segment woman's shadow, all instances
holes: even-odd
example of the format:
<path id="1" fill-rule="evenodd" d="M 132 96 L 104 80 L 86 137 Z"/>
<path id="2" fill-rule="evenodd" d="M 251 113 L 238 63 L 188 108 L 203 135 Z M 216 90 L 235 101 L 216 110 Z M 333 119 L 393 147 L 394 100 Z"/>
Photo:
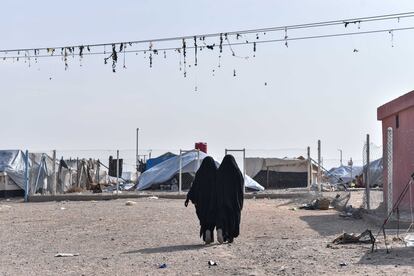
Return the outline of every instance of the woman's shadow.
<path id="1" fill-rule="evenodd" d="M 147 254 L 164 253 L 175 252 L 192 250 L 196 250 L 207 247 L 205 246 L 207 245 L 199 244 L 192 244 L 188 245 L 178 245 L 166 246 L 150 248 L 146 248 L 130 251 L 124 252 L 121 254 L 137 254 L 135 253 Z"/>

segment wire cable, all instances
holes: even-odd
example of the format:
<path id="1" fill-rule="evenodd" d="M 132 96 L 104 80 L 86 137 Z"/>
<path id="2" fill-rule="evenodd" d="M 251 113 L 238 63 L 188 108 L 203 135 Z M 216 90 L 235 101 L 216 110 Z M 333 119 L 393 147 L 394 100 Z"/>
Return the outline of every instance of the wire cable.
<path id="1" fill-rule="evenodd" d="M 251 29 L 232 31 L 217 33 L 212 33 L 193 35 L 149 39 L 141 40 L 100 43 L 65 46 L 44 47 L 32 48 L 4 49 L 0 49 L 0 53 L 17 52 L 40 51 L 54 49 L 77 48 L 85 46 L 92 47 L 110 46 L 115 44 L 136 44 L 160 42 L 174 41 L 179 40 L 197 38 L 219 37 L 219 36 L 224 34 L 231 35 L 239 35 L 253 33 L 270 32 L 299 29 L 331 26 L 344 24 L 346 27 L 348 24 L 378 21 L 389 20 L 414 17 L 414 12 L 401 13 L 389 14 L 365 17 L 318 22 L 274 27 Z M 84 53 L 85 56 L 88 53 Z"/>

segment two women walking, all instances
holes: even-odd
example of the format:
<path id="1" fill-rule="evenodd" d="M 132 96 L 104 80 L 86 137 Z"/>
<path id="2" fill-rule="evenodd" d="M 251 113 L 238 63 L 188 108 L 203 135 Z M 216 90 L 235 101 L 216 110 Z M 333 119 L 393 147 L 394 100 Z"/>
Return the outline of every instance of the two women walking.
<path id="1" fill-rule="evenodd" d="M 190 200 L 195 206 L 197 216 L 200 222 L 200 237 L 208 244 L 214 241 L 214 229 L 217 229 L 217 240 L 220 244 L 224 242 L 232 243 L 234 239 L 239 236 L 240 232 L 241 211 L 243 207 L 243 200 L 244 178 L 233 156 L 231 155 L 226 155 L 218 169 L 213 158 L 209 157 L 204 158 L 203 162 L 197 172 L 191 188 L 187 195 L 185 206 L 187 206 Z"/>

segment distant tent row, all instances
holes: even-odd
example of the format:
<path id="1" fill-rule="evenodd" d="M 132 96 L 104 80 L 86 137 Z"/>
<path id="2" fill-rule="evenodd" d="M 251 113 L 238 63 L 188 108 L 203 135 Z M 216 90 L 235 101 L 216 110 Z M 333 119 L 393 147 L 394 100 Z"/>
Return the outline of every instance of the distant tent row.
<path id="1" fill-rule="evenodd" d="M 52 193 L 53 189 L 52 185 L 56 179 L 56 193 L 63 193 L 67 192 L 74 188 L 79 188 L 83 190 L 89 190 L 93 189 L 97 183 L 102 184 L 108 184 L 111 179 L 108 175 L 107 170 L 100 166 L 99 160 L 87 159 L 77 159 L 61 160 L 53 164 L 53 159 L 45 153 L 29 153 L 29 166 L 28 170 L 29 176 L 29 194 L 46 193 Z M 24 152 L 20 150 L 0 150 L 0 172 L 1 176 L 0 183 L 0 196 L 5 196 L 23 195 L 25 190 L 25 161 L 26 157 Z M 52 171 L 55 164 L 56 176 Z"/>
<path id="2" fill-rule="evenodd" d="M 172 185 L 178 185 L 178 176 L 180 169 L 180 156 L 174 156 L 152 167 L 143 173 L 139 178 L 137 189 L 142 190 L 148 189 L 152 187 L 158 188 L 160 184 L 168 182 Z M 188 175 L 192 176 L 191 180 L 184 181 L 188 185 L 183 185 L 183 189 L 190 188 L 188 184 L 192 182 L 192 180 L 202 161 L 207 155 L 202 151 L 197 152 L 193 151 L 182 154 L 181 159 L 182 169 L 182 173 Z M 264 190 L 264 187 L 246 175 L 245 184 L 246 188 L 260 191 Z M 217 167 L 220 164 L 216 161 Z"/>
<path id="3" fill-rule="evenodd" d="M 289 188 L 307 187 L 308 183 L 308 171 L 309 163 L 304 157 L 292 158 L 258 158 L 246 158 L 246 173 L 256 181 L 266 188 L 280 189 Z M 317 176 L 317 167 L 312 164 L 311 182 L 315 184 Z"/>
<path id="4" fill-rule="evenodd" d="M 364 167 L 360 166 L 353 166 L 351 171 L 351 166 L 341 166 L 337 168 L 333 168 L 327 172 L 327 176 L 329 180 L 329 183 L 334 184 L 339 182 L 339 179 L 341 179 L 343 183 L 348 183 L 355 179 L 355 177 L 359 177 L 363 174 L 366 164 Z M 383 185 L 383 159 L 381 158 L 370 162 L 369 171 L 370 187 L 377 187 L 375 186 L 382 187 Z"/>

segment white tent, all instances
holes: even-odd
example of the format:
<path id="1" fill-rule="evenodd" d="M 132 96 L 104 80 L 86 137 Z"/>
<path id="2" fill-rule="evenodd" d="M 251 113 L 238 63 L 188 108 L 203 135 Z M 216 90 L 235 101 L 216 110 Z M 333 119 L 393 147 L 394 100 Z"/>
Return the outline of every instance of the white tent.
<path id="1" fill-rule="evenodd" d="M 175 156 L 153 167 L 146 171 L 139 177 L 137 189 L 140 190 L 144 190 L 149 188 L 153 185 L 162 183 L 170 179 L 175 176 L 179 172 L 180 168 L 180 156 Z M 182 169 L 182 173 L 196 173 L 203 159 L 208 155 L 202 152 L 191 151 L 181 155 Z M 246 174 L 245 187 L 263 192 L 264 188 L 259 184 L 248 176 Z M 216 161 L 217 167 L 220 164 Z"/>

